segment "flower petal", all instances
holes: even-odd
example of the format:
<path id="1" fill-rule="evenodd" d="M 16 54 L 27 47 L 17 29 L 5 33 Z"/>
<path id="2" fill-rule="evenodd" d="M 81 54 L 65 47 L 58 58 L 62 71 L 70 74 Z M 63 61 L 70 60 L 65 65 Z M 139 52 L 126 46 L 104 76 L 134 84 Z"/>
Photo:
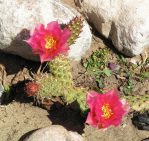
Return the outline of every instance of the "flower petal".
<path id="1" fill-rule="evenodd" d="M 71 35 L 71 31 L 65 28 L 63 31 L 62 36 L 61 34 L 61 38 L 64 40 L 61 40 L 61 44 L 65 43 L 63 42 L 67 42 L 67 41 Z"/>
<path id="2" fill-rule="evenodd" d="M 31 30 L 30 35 L 31 36 L 35 35 L 40 32 L 43 32 L 45 29 L 43 24 L 38 24 L 36 27 Z"/>
<path id="3" fill-rule="evenodd" d="M 128 113 L 130 109 L 130 105 L 129 107 L 127 100 L 126 102 L 126 99 L 122 99 L 121 102 L 125 111 L 125 114 L 129 114 Z"/>
<path id="4" fill-rule="evenodd" d="M 61 33 L 61 28 L 57 21 L 53 21 L 47 24 L 47 30 L 51 32 L 54 32 L 52 31 L 57 30 L 57 32 Z"/>
<path id="5" fill-rule="evenodd" d="M 92 113 L 89 112 L 87 117 L 86 122 L 87 123 L 93 126 L 96 126 L 98 123 L 95 121 L 93 116 Z"/>
<path id="6" fill-rule="evenodd" d="M 87 103 L 90 108 L 93 106 L 97 96 L 100 95 L 98 93 L 94 91 L 89 91 L 91 92 L 88 92 L 86 100 Z"/>

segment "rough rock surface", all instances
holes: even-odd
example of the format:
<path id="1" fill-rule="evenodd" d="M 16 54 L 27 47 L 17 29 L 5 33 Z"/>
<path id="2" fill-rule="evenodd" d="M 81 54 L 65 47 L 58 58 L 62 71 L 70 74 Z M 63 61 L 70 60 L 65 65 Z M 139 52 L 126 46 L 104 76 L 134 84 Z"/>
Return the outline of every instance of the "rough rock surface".
<path id="1" fill-rule="evenodd" d="M 76 132 L 67 131 L 65 128 L 59 125 L 51 125 L 51 126 L 43 128 L 40 129 L 34 132 L 23 140 L 24 141 L 84 141 L 83 137 Z"/>
<path id="2" fill-rule="evenodd" d="M 33 56 L 32 52 L 29 46 L 24 42 L 22 41 L 27 38 L 29 30 L 30 30 L 36 26 L 37 24 L 42 23 L 46 25 L 51 21 L 58 20 L 60 24 L 61 23 L 68 23 L 71 19 L 77 15 L 80 16 L 80 14 L 75 10 L 62 3 L 58 0 L 31 0 L 33 1 L 27 0 L 12 0 L 14 1 L 6 0 L 0 0 L 0 50 L 4 51 L 5 52 L 18 55 L 23 57 L 27 59 L 35 60 L 36 59 L 37 61 L 37 57 Z M 84 25 L 82 33 L 80 34 L 80 38 L 78 38 L 75 44 L 71 46 L 71 48 L 69 52 L 69 57 L 72 59 L 79 60 L 81 57 L 91 45 L 91 33 L 88 25 L 84 20 Z"/>
<path id="3" fill-rule="evenodd" d="M 94 1 L 88 0 L 75 0 L 76 4 L 81 7 L 81 11 L 86 15 L 90 22 L 92 22 L 99 32 L 109 39 L 111 39 L 115 47 L 120 51 L 128 56 L 138 55 L 139 54 L 143 52 L 144 48 L 149 48 L 149 19 L 148 15 L 149 11 L 148 4 L 149 6 L 149 1 L 147 0 L 95 0 Z"/>

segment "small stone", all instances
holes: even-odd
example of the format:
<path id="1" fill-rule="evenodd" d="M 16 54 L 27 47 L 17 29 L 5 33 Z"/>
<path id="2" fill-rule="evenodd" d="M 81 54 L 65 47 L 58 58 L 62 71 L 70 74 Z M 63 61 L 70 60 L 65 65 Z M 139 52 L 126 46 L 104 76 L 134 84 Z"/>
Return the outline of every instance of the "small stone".
<path id="1" fill-rule="evenodd" d="M 76 132 L 68 131 L 63 127 L 59 125 L 51 125 L 51 126 L 39 129 L 40 130 L 37 130 L 23 140 L 24 141 L 85 141 L 81 135 L 80 135 Z"/>

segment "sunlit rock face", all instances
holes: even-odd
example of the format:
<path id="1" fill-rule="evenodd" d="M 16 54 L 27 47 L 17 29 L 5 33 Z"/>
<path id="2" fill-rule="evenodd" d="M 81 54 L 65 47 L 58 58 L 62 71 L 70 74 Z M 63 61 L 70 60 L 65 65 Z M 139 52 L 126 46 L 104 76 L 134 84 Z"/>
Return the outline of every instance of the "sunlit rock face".
<path id="1" fill-rule="evenodd" d="M 62 3 L 58 0 L 5 0 L 0 0 L 0 50 L 4 51 L 5 52 L 18 55 L 27 59 L 34 60 L 39 60 L 38 57 L 33 55 L 31 50 L 29 46 L 23 40 L 27 39 L 29 35 L 29 31 L 35 27 L 37 25 L 41 23 L 45 25 L 46 26 L 49 22 L 57 20 L 60 23 L 68 23 L 71 19 L 77 15 L 80 16 L 80 14 L 75 10 Z M 91 43 L 91 33 L 88 24 L 84 21 L 83 31 L 82 32 L 77 40 L 75 44 L 74 44 L 70 47 L 69 56 L 72 59 L 77 60 L 81 59 L 81 57 L 87 50 L 90 47 Z"/>
<path id="2" fill-rule="evenodd" d="M 109 38 L 117 49 L 128 56 L 133 56 L 142 53 L 145 48 L 149 48 L 149 15 L 148 17 L 149 10 L 148 5 L 149 7 L 149 1 L 147 0 L 93 0 L 95 1 L 87 0 L 75 0 L 76 4 L 80 7 L 82 12 L 86 15 L 90 22 L 92 22 L 98 31 L 107 38 Z"/>

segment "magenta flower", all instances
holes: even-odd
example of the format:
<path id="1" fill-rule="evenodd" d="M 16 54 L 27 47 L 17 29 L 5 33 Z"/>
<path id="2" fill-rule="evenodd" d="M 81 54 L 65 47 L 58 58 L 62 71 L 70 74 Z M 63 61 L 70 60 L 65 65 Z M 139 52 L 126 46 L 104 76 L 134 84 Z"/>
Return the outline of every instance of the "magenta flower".
<path id="1" fill-rule="evenodd" d="M 45 61 L 49 61 L 53 59 L 59 55 L 62 54 L 66 54 L 69 49 L 67 42 L 67 41 L 71 34 L 71 32 L 67 29 L 62 30 L 58 22 L 54 21 L 54 22 L 49 23 L 46 28 L 45 28 L 43 24 L 41 24 L 34 29 L 31 33 L 31 37 L 27 40 L 27 42 L 31 47 L 34 54 L 39 54 L 41 62 L 41 63 Z"/>
<path id="2" fill-rule="evenodd" d="M 102 128 L 106 128 L 112 125 L 117 126 L 121 124 L 123 116 L 127 114 L 129 109 L 129 107 L 126 101 L 124 100 L 120 100 L 119 96 L 118 95 L 118 91 L 114 90 L 112 90 L 104 94 L 100 94 L 94 91 L 89 92 L 87 96 L 87 103 L 90 109 L 90 111 L 88 114 L 88 116 L 86 122 L 87 123 L 95 127 Z"/>

